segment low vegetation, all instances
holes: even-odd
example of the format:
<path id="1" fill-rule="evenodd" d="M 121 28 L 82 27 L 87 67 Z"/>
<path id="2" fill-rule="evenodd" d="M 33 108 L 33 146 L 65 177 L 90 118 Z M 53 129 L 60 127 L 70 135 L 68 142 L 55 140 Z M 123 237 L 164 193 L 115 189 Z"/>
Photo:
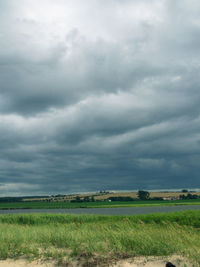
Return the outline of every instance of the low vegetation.
<path id="1" fill-rule="evenodd" d="M 60 195 L 62 194 L 47 196 L 49 195 L 43 196 L 36 196 L 4 197 L 0 197 L 0 203 L 27 202 L 69 202 L 73 203 L 77 202 L 81 203 L 86 202 L 90 202 L 109 201 L 107 200 L 116 201 L 130 201 L 147 200 L 151 201 L 152 200 L 176 200 L 181 199 L 185 200 L 192 199 L 200 199 L 200 192 L 189 191 L 184 189 L 180 192 L 152 192 L 141 190 L 137 192 L 116 192 L 102 191 L 95 193 L 76 194 L 66 195 Z"/>
<path id="2" fill-rule="evenodd" d="M 108 262 L 120 259 L 142 255 L 143 256 L 156 256 L 181 255 L 190 259 L 196 267 L 200 265 L 200 211 L 187 211 L 187 212 L 133 216 L 105 216 L 83 215 L 39 214 L 5 215 L 0 215 L 0 232 L 1 238 L 0 255 L 0 259 L 24 257 L 31 259 L 36 258 L 49 259 L 53 259 L 61 263 L 68 263 L 74 259 L 84 259 L 86 266 L 94 266 L 101 261 L 101 267 Z"/>
<path id="3" fill-rule="evenodd" d="M 139 200 L 131 201 L 127 199 L 121 200 L 122 199 L 117 197 L 115 200 L 109 201 L 99 201 L 91 202 L 93 201 L 83 202 L 71 202 L 67 201 L 47 202 L 42 201 L 20 202 L 0 202 L 0 210 L 19 209 L 61 209 L 84 208 L 104 208 L 125 207 L 137 207 L 148 206 L 163 206 L 186 205 L 200 205 L 200 199 L 195 199 L 173 200 L 161 200 L 157 199 L 151 200 Z"/>

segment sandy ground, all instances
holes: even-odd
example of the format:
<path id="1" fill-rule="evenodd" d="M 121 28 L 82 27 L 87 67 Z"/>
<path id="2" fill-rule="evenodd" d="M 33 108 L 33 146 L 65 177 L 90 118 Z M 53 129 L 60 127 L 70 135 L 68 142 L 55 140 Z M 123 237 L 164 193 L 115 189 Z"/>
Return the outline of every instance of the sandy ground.
<path id="1" fill-rule="evenodd" d="M 153 257 L 143 258 L 143 257 L 125 260 L 120 261 L 114 264 L 109 265 L 106 267 L 164 267 L 166 266 L 166 262 L 169 261 L 173 263 L 176 267 L 198 267 L 193 265 L 189 262 L 189 261 L 178 256 L 172 256 L 174 257 L 166 258 L 157 258 Z M 48 262 L 44 262 L 38 261 L 40 260 L 30 262 L 23 260 L 15 260 L 17 261 L 11 260 L 2 260 L 4 261 L 0 261 L 0 267 L 53 267 L 60 266 L 53 263 Z M 83 265 L 76 262 L 73 263 L 68 266 L 70 267 L 80 267 Z M 90 267 L 92 266 L 91 264 Z"/>
<path id="2" fill-rule="evenodd" d="M 142 258 L 144 257 L 132 259 L 119 261 L 119 262 L 112 266 L 113 267 L 165 267 L 168 261 L 172 263 L 177 267 L 194 267 L 188 260 L 178 256 L 174 256 L 172 257 L 168 257 L 164 258 L 154 257 Z"/>
<path id="3" fill-rule="evenodd" d="M 55 267 L 56 265 L 52 263 L 43 263 L 40 261 L 33 261 L 31 262 L 23 260 L 15 260 L 17 261 L 11 260 L 1 260 L 0 263 L 0 267 L 29 267 L 27 266 L 32 267 Z"/>

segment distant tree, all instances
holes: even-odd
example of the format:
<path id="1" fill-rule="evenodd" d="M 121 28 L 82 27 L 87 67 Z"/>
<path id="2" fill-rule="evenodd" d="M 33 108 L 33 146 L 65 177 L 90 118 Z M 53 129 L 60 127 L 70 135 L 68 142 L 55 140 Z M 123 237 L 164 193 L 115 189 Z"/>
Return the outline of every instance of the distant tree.
<path id="1" fill-rule="evenodd" d="M 114 201 L 134 201 L 135 199 L 131 197 L 127 196 L 118 196 L 116 197 L 111 197 L 107 198 L 107 200 Z"/>
<path id="2" fill-rule="evenodd" d="M 179 195 L 179 198 L 182 199 L 188 199 L 186 198 L 188 197 L 183 194 Z"/>
<path id="3" fill-rule="evenodd" d="M 141 200 L 145 200 L 149 199 L 150 193 L 147 191 L 139 190 L 137 194 L 138 198 Z"/>
<path id="4" fill-rule="evenodd" d="M 183 189 L 182 192 L 183 193 L 187 193 L 189 191 L 187 189 Z"/>
<path id="5" fill-rule="evenodd" d="M 163 200 L 163 197 L 154 197 L 150 198 L 150 200 L 161 201 Z"/>
<path id="6" fill-rule="evenodd" d="M 77 202 L 81 200 L 79 196 L 76 196 L 76 200 Z"/>
<path id="7" fill-rule="evenodd" d="M 197 199 L 200 197 L 198 195 L 189 193 L 186 195 L 181 195 L 179 196 L 181 200 L 182 199 Z"/>
<path id="8" fill-rule="evenodd" d="M 192 194 L 188 193 L 187 195 L 187 199 L 198 199 L 198 195 L 194 194 Z"/>
<path id="9" fill-rule="evenodd" d="M 83 199 L 84 202 L 89 202 L 90 201 L 90 197 L 89 196 L 85 196 Z"/>

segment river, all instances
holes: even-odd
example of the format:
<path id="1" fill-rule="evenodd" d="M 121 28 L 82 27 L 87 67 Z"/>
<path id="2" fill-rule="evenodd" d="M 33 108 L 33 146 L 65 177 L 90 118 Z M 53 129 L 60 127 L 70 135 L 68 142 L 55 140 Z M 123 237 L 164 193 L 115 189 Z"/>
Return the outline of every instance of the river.
<path id="1" fill-rule="evenodd" d="M 52 213 L 73 214 L 82 214 L 103 215 L 130 215 L 145 214 L 163 212 L 171 212 L 187 210 L 200 210 L 200 205 L 183 205 L 179 206 L 163 206 L 141 207 L 130 207 L 108 208 L 86 208 L 64 209 L 22 209 L 4 210 L 0 210 L 0 214 L 7 214 L 26 213 Z"/>

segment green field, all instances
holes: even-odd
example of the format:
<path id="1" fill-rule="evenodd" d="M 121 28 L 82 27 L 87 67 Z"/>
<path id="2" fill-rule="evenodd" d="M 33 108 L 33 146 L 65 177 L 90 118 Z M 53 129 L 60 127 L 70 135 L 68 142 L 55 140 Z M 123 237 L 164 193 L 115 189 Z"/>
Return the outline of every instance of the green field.
<path id="1" fill-rule="evenodd" d="M 200 205 L 200 199 L 194 199 L 190 200 L 184 200 L 158 201 L 152 200 L 142 201 L 138 200 L 134 201 L 116 201 L 110 202 L 106 201 L 92 202 L 71 203 L 73 202 L 46 202 L 42 201 L 32 202 L 34 201 L 28 202 L 0 202 L 0 209 L 52 209 L 73 208 L 101 208 L 105 207 L 109 208 L 116 207 L 127 207 L 148 206 L 162 206 L 183 205 Z"/>
<path id="2" fill-rule="evenodd" d="M 55 260 L 66 264 L 75 259 L 84 259 L 86 266 L 96 266 L 97 262 L 103 264 L 114 260 L 137 256 L 153 256 L 181 255 L 189 259 L 193 262 L 195 267 L 200 266 L 200 211 L 188 211 L 173 213 L 132 216 L 105 216 L 83 215 L 39 214 L 5 215 L 0 215 L 0 234 L 1 238 L 0 255 L 0 259 L 24 257 L 30 259 L 37 258 L 49 260 Z"/>

